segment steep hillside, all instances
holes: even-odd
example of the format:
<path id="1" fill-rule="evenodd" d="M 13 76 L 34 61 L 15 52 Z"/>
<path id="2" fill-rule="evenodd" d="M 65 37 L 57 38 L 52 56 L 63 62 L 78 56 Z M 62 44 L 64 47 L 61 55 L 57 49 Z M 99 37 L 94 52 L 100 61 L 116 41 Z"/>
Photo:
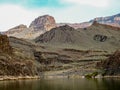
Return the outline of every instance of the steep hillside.
<path id="1" fill-rule="evenodd" d="M 118 28 L 106 25 L 100 24 L 95 21 L 90 27 L 82 29 L 78 29 L 76 30 L 71 27 L 67 25 L 58 27 L 53 29 L 52 30 L 41 35 L 37 38 L 35 40 L 36 43 L 41 43 L 46 44 L 50 45 L 49 44 L 60 46 L 64 44 L 67 48 L 67 45 L 71 45 L 72 47 L 76 47 L 76 46 L 80 48 L 91 49 L 101 49 L 105 50 L 103 49 L 109 50 L 107 49 L 115 50 L 119 48 L 120 48 L 120 39 L 119 41 L 120 35 L 120 29 Z"/>
<path id="2" fill-rule="evenodd" d="M 35 65 L 34 60 L 33 62 L 33 58 L 32 58 L 28 56 L 28 57 L 24 55 L 21 54 L 24 53 L 24 50 L 20 49 L 21 48 L 16 48 L 12 46 L 11 45 L 11 40 L 9 43 L 9 38 L 5 35 L 0 35 L 0 76 L 33 76 L 38 75 L 37 68 Z M 28 47 L 27 49 L 29 49 Z M 25 54 L 27 55 L 27 53 Z"/>
<path id="3" fill-rule="evenodd" d="M 77 43 L 76 39 L 77 41 L 79 39 L 79 35 L 81 34 L 77 33 L 77 31 L 75 29 L 67 25 L 64 26 L 62 26 L 52 29 L 51 31 L 44 33 L 46 34 L 39 35 L 41 36 L 37 38 L 36 37 L 35 42 L 48 43 L 52 43 L 50 44 L 55 43 L 57 44 L 58 43 L 62 44 L 60 43 Z"/>

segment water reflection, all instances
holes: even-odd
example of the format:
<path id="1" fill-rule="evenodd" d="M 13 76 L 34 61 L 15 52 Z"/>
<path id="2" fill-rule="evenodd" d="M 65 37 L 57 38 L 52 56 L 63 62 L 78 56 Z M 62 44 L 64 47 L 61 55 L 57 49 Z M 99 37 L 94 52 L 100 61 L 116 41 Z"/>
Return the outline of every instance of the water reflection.
<path id="1" fill-rule="evenodd" d="M 120 79 L 49 79 L 47 80 L 28 80 L 12 81 L 0 81 L 0 90 L 120 90 Z"/>

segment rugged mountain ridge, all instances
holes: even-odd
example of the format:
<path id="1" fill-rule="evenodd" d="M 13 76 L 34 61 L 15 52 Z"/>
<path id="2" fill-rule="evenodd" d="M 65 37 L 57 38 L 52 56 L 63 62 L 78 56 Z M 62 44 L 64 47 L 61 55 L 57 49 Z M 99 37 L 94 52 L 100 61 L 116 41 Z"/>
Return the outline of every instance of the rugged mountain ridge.
<path id="1" fill-rule="evenodd" d="M 28 27 L 24 25 L 20 25 L 8 30 L 8 31 L 4 33 L 9 36 L 13 36 L 19 38 L 30 39 L 34 39 L 40 35 L 46 32 L 47 31 L 51 30 L 53 28 L 61 26 L 68 25 L 74 28 L 75 29 L 81 28 L 85 28 L 91 26 L 94 21 L 97 21 L 98 23 L 105 24 L 117 27 L 120 27 L 120 14 L 115 15 L 106 17 L 99 17 L 94 19 L 87 22 L 79 23 L 56 23 L 55 19 L 53 19 L 55 18 L 49 15 L 46 15 L 40 16 L 34 20 L 32 22 L 29 27 Z"/>
<path id="2" fill-rule="evenodd" d="M 120 14 L 115 14 L 117 15 L 103 17 L 98 17 L 94 19 L 95 20 L 100 23 L 109 25 L 117 27 L 120 27 Z M 89 21 L 92 22 L 93 20 Z"/>
<path id="3" fill-rule="evenodd" d="M 105 24 L 117 27 L 120 27 L 120 14 L 117 14 L 115 15 L 103 17 L 97 17 L 87 22 L 79 23 L 58 23 L 57 26 L 62 26 L 67 24 L 68 25 L 76 29 L 80 28 L 84 28 L 88 27 L 95 21 L 99 22 L 97 23 Z"/>
<path id="4" fill-rule="evenodd" d="M 56 27 L 55 19 L 51 16 L 47 15 L 43 15 L 45 16 L 41 16 L 37 18 L 33 21 L 32 22 L 28 28 L 27 26 L 22 24 L 10 29 L 6 32 L 3 34 L 7 34 L 6 35 L 15 37 L 20 38 L 29 39 L 33 39 L 47 31 L 48 31 L 53 28 Z"/>
<path id="5" fill-rule="evenodd" d="M 114 27 L 107 25 L 100 24 L 95 21 L 90 27 L 82 29 L 78 29 L 76 30 L 73 28 L 67 25 L 58 27 L 53 29 L 52 30 L 45 33 L 41 35 L 35 39 L 35 42 L 39 43 L 50 44 L 54 45 L 55 44 L 61 45 L 64 44 L 68 44 L 73 46 L 74 48 L 74 45 L 78 45 L 77 46 L 82 48 L 86 48 L 93 49 L 91 48 L 102 49 L 109 48 L 113 49 L 117 48 L 115 49 L 119 48 L 120 44 L 119 40 L 120 36 L 120 28 Z M 101 47 L 102 44 L 105 47 Z"/>

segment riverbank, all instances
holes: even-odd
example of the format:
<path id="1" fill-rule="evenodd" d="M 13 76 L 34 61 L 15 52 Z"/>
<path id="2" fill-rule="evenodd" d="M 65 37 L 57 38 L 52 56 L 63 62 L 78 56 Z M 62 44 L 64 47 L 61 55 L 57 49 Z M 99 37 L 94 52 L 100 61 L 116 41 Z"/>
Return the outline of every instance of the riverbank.
<path id="1" fill-rule="evenodd" d="M 41 79 L 39 78 L 44 79 L 59 79 L 62 78 L 60 79 L 65 78 L 69 78 L 67 79 L 72 78 L 72 79 L 75 78 L 87 78 L 85 76 L 75 75 L 69 75 L 71 76 L 67 75 L 46 75 L 41 77 L 39 76 L 0 76 L 0 81 L 11 80 L 20 80 L 33 79 Z M 101 76 L 103 77 L 99 76 L 97 76 L 93 78 L 120 78 L 120 76 Z"/>
<path id="2" fill-rule="evenodd" d="M 16 80 L 29 79 L 40 79 L 40 76 L 0 76 L 0 81 L 9 80 Z"/>

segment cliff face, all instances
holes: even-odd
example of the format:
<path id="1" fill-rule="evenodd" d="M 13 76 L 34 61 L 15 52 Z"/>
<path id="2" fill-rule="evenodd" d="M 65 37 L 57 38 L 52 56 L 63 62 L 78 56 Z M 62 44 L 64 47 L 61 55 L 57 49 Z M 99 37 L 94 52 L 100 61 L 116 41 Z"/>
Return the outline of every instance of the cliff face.
<path id="1" fill-rule="evenodd" d="M 37 31 L 39 30 L 43 30 L 47 31 L 51 30 L 51 29 L 56 27 L 56 23 L 54 17 L 47 15 L 43 15 L 45 16 L 41 16 L 37 18 L 30 24 L 29 28 L 31 28 Z"/>
<path id="2" fill-rule="evenodd" d="M 5 35 L 0 35 L 0 52 L 11 53 L 12 53 L 12 47 L 10 46 L 8 37 Z"/>

